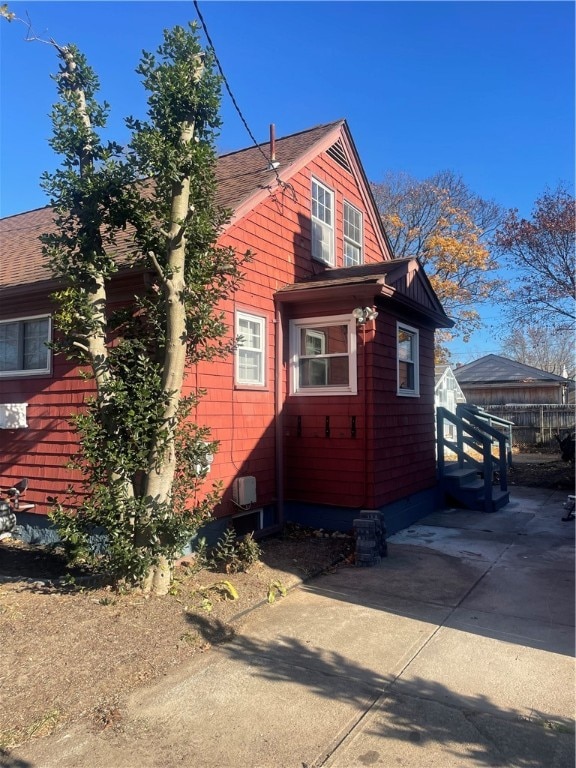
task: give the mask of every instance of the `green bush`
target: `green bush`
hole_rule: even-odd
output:
[[[233,573],[247,571],[252,566],[259,561],[262,553],[261,549],[250,533],[239,539],[232,528],[228,528],[225,532],[212,551],[212,557],[215,567],[221,567],[228,573]]]

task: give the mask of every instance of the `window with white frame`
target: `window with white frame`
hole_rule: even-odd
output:
[[[308,395],[357,394],[356,360],[356,336],[355,321],[349,315],[328,317],[300,319],[291,321],[290,347],[292,368],[292,394]]]
[[[312,257],[329,265],[334,265],[334,192],[313,177],[311,192],[311,225]]]
[[[50,372],[50,352],[47,345],[50,340],[51,328],[50,316],[35,316],[6,321],[0,321],[0,376],[5,377],[41,374],[46,374]]]
[[[397,359],[398,395],[419,396],[419,335],[417,330],[411,327],[399,323],[397,326]]]
[[[345,201],[343,209],[344,252],[344,266],[346,267],[363,264],[363,228],[362,213],[352,205]]]
[[[235,381],[237,385],[250,386],[265,386],[265,349],[266,327],[265,318],[240,311],[236,311],[236,336],[238,340],[235,359]]]

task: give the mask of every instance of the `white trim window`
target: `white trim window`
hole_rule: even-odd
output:
[[[343,210],[344,256],[344,266],[347,267],[363,264],[363,221],[361,211],[344,200]]]
[[[330,266],[334,266],[334,192],[313,177],[311,183],[311,227],[312,257]]]
[[[33,316],[0,322],[0,377],[38,375],[50,373],[51,358],[48,346],[51,336],[51,321],[50,316]]]
[[[356,356],[356,331],[354,319],[347,315],[298,319],[290,322],[291,394],[306,395],[340,395],[357,394]]]
[[[254,315],[241,311],[237,311],[235,326],[236,336],[238,340],[235,358],[235,384],[242,386],[265,386],[265,356],[266,322],[264,317]]]
[[[411,396],[419,396],[419,335],[418,330],[409,326],[397,322],[397,361],[398,395]]]

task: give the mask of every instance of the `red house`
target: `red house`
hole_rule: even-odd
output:
[[[341,120],[221,157],[218,164],[219,202],[235,211],[219,242],[254,254],[239,291],[224,305],[231,334],[243,336],[243,343],[229,359],[188,370],[188,385],[208,390],[197,411],[197,422],[208,425],[219,444],[207,479],[222,479],[226,491],[216,511],[216,530],[233,518],[238,530],[269,530],[287,520],[334,529],[349,529],[360,509],[382,509],[389,532],[403,527],[434,507],[436,483],[434,413],[434,329],[452,326],[417,260],[394,259],[348,126]],[[43,343],[51,338],[54,284],[42,260],[38,236],[52,227],[50,207],[5,218],[0,223],[2,254],[0,265],[0,487],[27,476],[31,485],[25,499],[36,507],[24,522],[38,524],[47,511],[47,496],[63,496],[67,486],[78,479],[65,465],[76,440],[67,420],[81,406],[90,389],[71,362],[53,355]],[[110,286],[114,301],[126,301],[143,285],[144,275],[134,270],[121,271]]]

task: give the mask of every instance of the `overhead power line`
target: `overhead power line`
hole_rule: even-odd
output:
[[[199,8],[197,0],[193,0],[194,6],[197,14],[214,57],[214,59],[232,103],[246,130],[253,143],[263,157],[266,162],[268,169],[273,171],[278,185],[284,190],[289,190],[295,200],[296,197],[295,190],[291,184],[282,180],[271,158],[268,157],[254,136],[246,120],[231,89],[216,52],[215,47],[210,35],[205,21]]]
[[[202,25],[205,35],[213,53],[215,62],[217,66],[227,91],[231,99],[232,103],[252,141],[267,162],[270,160],[264,152],[254,136],[250,128],[246,119],[243,114],[231,89],[216,52],[215,47],[210,35],[205,21],[199,8],[197,0],[193,0],[194,6],[199,19]],[[277,178],[278,183],[282,183],[276,170],[277,169],[273,169]]]

